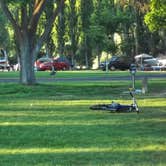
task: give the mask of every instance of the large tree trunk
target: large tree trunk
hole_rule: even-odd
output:
[[[25,43],[22,43],[20,47],[21,55],[20,64],[21,68],[20,73],[20,83],[27,85],[31,85],[36,83],[35,75],[34,70],[34,63],[35,55],[33,53],[34,51],[29,47],[29,43],[27,42],[23,42]]]

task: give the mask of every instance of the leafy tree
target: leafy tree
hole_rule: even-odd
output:
[[[90,18],[93,11],[93,1],[91,0],[81,0],[81,9],[80,14],[81,12],[82,29],[82,45],[83,45],[82,47],[84,50],[85,63],[87,68],[89,68],[89,67],[91,60],[92,51],[90,43],[91,43],[90,37],[88,35],[88,31],[90,27]]]
[[[165,49],[166,43],[166,37],[165,39],[166,33],[166,0],[151,0],[150,7],[150,11],[145,15],[144,20],[149,29],[149,30],[153,32],[150,39],[151,43],[150,42],[151,47],[151,51],[154,55],[157,54],[164,54],[166,53]]]
[[[2,48],[7,49],[9,44],[9,34],[6,27],[7,27],[8,24],[6,19],[3,14],[1,14],[0,17],[0,48]],[[2,13],[1,8],[0,11]]]
[[[55,48],[55,44],[53,40],[54,35],[53,28],[51,32],[52,33],[50,33],[44,43],[45,48],[44,52],[44,56],[46,53],[46,56],[50,57],[54,56]],[[42,31],[38,34],[41,34],[43,29],[46,27],[44,27],[45,23],[44,25],[45,20],[47,20],[51,17],[52,13],[52,12],[54,9],[54,3],[49,3],[46,7],[44,11],[45,14],[42,15],[40,20],[38,28],[39,27],[40,27],[40,31]]]
[[[101,21],[103,18],[101,14],[101,10],[103,6],[102,5],[101,1],[95,1],[94,4],[94,11],[91,16],[91,23],[89,31],[89,35],[87,36],[90,36],[91,40],[91,44],[93,49],[93,52],[97,54],[98,60],[98,67],[100,63],[101,54],[103,50],[105,43],[106,34],[105,32],[105,28],[102,24],[101,26]]]
[[[117,52],[118,48],[118,46],[114,39],[115,33],[122,34],[123,34],[124,24],[127,24],[127,22],[131,22],[131,17],[126,14],[125,11],[123,11],[121,6],[119,6],[119,3],[116,3],[112,0],[110,1],[105,0],[98,2],[97,0],[95,4],[95,9],[93,14],[92,15],[91,20],[92,24],[91,29],[91,36],[93,40],[93,44],[97,43],[97,48],[102,48],[101,52],[102,51],[110,52],[110,53],[114,54]]]
[[[149,53],[150,51],[150,46],[149,42],[151,37],[151,33],[150,33],[145,25],[143,20],[144,16],[148,10],[149,8],[149,0],[144,0],[140,1],[134,0],[127,1],[129,0],[119,0],[119,3],[121,7],[124,14],[125,15],[129,18],[124,21],[126,22],[121,21],[122,28],[121,28],[123,33],[121,33],[123,44],[122,42],[122,47],[123,53],[125,50],[125,53],[131,57],[143,52]]]
[[[76,54],[77,48],[78,50],[78,45],[80,33],[79,20],[80,22],[79,15],[79,7],[78,7],[80,2],[75,0],[68,0],[67,13],[66,11],[68,20],[67,22],[68,24],[68,36],[69,40],[68,49],[68,55],[71,62],[72,66],[74,65],[74,59]]]
[[[56,27],[57,31],[57,42],[58,52],[61,56],[62,55],[64,54],[65,42],[65,37],[64,39],[65,35],[65,27],[66,29],[65,24],[65,12],[64,14],[65,10],[65,4],[64,1],[60,8],[57,22],[57,26],[56,24],[57,28]]]
[[[63,4],[64,0],[49,1],[45,0],[32,0],[20,1],[16,1],[8,0],[10,1],[2,0],[0,2],[0,4],[2,9],[4,13],[11,23],[15,32],[16,40],[18,44],[20,52],[20,62],[21,64],[20,81],[23,84],[31,85],[29,84],[35,84],[36,82],[34,70],[34,62],[36,58],[36,56],[44,42],[48,37],[51,32],[54,21],[58,14],[59,10]],[[52,9],[52,13],[50,17],[46,20],[43,26],[44,28],[41,34],[37,32],[38,28],[39,22],[42,15],[47,13],[43,13],[49,3],[55,3],[56,1],[56,7]],[[12,5],[15,9],[16,6],[19,11],[19,15],[20,13],[18,20],[16,18],[13,14],[15,12],[12,12],[10,7],[8,7]]]

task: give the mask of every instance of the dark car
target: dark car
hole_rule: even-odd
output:
[[[69,64],[65,62],[60,62],[56,60],[49,58],[41,58],[39,59],[35,62],[35,66],[36,70],[40,71],[53,70],[53,69],[56,70],[65,70],[69,69]]]
[[[130,66],[131,62],[131,61],[127,59],[128,58],[122,56],[122,57],[117,56],[113,56],[107,63],[105,62],[101,63],[100,66],[100,67],[103,71],[106,70],[107,66],[105,65],[108,65],[108,69],[113,71],[116,70],[128,70]]]

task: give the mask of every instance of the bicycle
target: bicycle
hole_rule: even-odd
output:
[[[124,113],[135,112],[139,113],[140,111],[138,107],[138,106],[135,96],[134,97],[135,91],[131,88],[129,88],[129,92],[132,98],[132,104],[130,105],[126,105],[118,103],[117,103],[113,101],[112,102],[111,104],[99,104],[90,106],[90,109],[93,110],[100,110],[109,111],[113,113],[117,112],[118,113]]]
[[[117,103],[113,101],[112,102],[111,104],[99,104],[90,106],[90,109],[93,110],[103,110],[113,112],[124,113],[135,112],[139,113],[140,111],[138,107],[138,106],[135,96],[134,96],[136,92],[135,87],[135,78],[136,68],[135,64],[131,64],[130,68],[130,72],[132,77],[132,88],[129,88],[129,94],[131,95],[132,99],[132,104],[130,105],[126,105],[118,103]]]

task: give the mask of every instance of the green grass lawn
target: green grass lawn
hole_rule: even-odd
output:
[[[57,71],[56,78],[68,78],[73,77],[71,78],[88,77],[105,77],[122,76],[130,76],[130,75],[129,71],[109,71],[109,72],[98,70],[92,70],[90,71],[84,70],[82,71]],[[19,78],[19,72],[0,72],[0,78]],[[137,71],[137,75],[145,76],[156,75],[156,74],[158,75],[165,74],[166,72],[166,71],[161,71],[163,72],[157,71],[148,71],[144,72],[140,71]],[[50,71],[39,71],[37,72],[36,73],[36,78],[50,78]]]
[[[98,111],[93,111],[89,109],[90,105],[98,103],[109,103],[113,100],[122,103],[131,104],[130,96],[124,92],[128,89],[130,82],[125,81],[83,82],[73,82],[55,83],[39,84],[35,86],[24,86],[12,83],[4,84],[0,83],[0,165],[5,166],[50,166],[61,165],[66,166],[70,165],[101,166],[166,166],[166,104],[165,100],[166,96],[166,79],[159,80],[155,80],[149,80],[149,92],[143,95],[137,94],[138,104],[142,112],[140,114],[132,113],[113,113]],[[136,87],[141,87],[141,81],[137,81]]]

